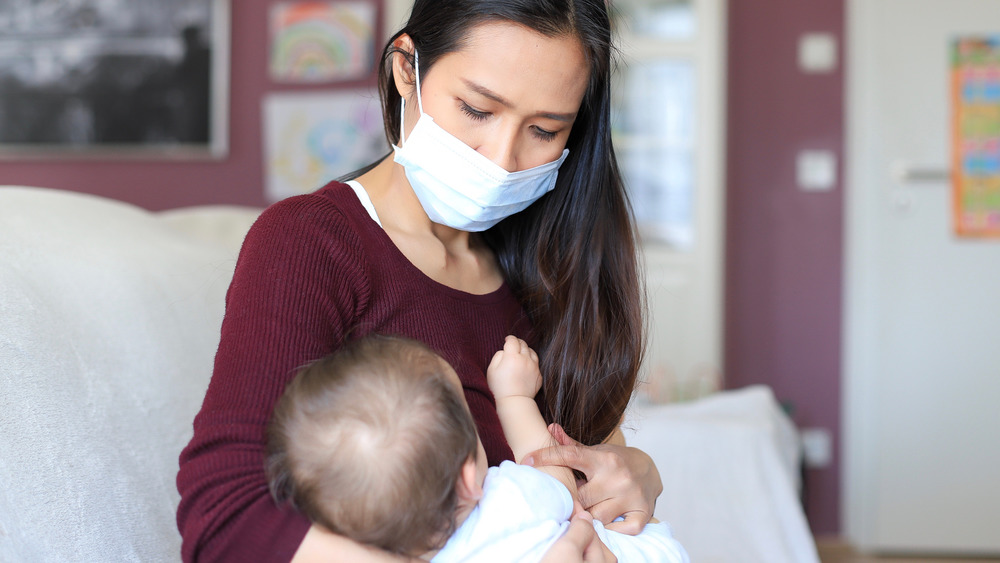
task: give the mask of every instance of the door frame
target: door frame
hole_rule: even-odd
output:
[[[878,189],[864,189],[871,177],[878,146],[865,124],[873,122],[874,105],[872,97],[865,94],[877,66],[869,55],[872,51],[874,7],[872,0],[848,0],[846,8],[846,77],[845,172],[844,285],[842,397],[842,532],[851,544],[860,549],[870,548],[874,542],[873,524],[878,492],[872,481],[878,466],[878,450],[874,432],[864,430],[875,428],[878,399],[876,379],[878,362],[877,335],[879,304],[875,294],[880,267],[877,255]]]

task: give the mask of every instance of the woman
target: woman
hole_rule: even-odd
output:
[[[230,289],[215,369],[191,442],[181,455],[179,524],[185,560],[351,560],[388,558],[319,529],[270,500],[264,473],[264,429],[275,402],[297,367],[329,353],[346,339],[372,332],[398,334],[423,341],[445,357],[458,371],[491,465],[509,458],[484,371],[508,333],[527,340],[540,354],[544,382],[540,404],[562,446],[535,453],[535,463],[570,465],[587,476],[579,498],[595,517],[627,533],[637,533],[650,517],[661,483],[649,456],[625,446],[617,427],[634,386],[642,351],[642,322],[634,230],[611,145],[609,120],[610,28],[604,0],[416,0],[408,24],[386,45],[379,71],[387,135],[395,151],[346,184],[335,182],[310,195],[291,198],[268,208],[247,235]],[[560,550],[586,544],[586,531],[577,525]]]

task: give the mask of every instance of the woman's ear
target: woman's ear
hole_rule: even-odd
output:
[[[402,34],[394,41],[393,46],[397,49],[404,52],[394,52],[392,63],[393,77],[396,89],[404,101],[409,99],[412,96],[416,81],[414,66],[411,63],[414,53],[414,45],[412,40],[408,34]],[[409,56],[403,55],[408,52]]]

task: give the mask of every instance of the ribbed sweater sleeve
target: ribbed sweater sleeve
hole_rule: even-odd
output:
[[[466,294],[431,281],[404,258],[385,233],[373,222],[348,186],[334,183],[314,194],[287,199],[267,209],[248,232],[226,299],[226,311],[213,373],[201,410],[195,418],[193,439],[181,454],[177,485],[182,498],[177,512],[184,561],[228,561],[289,562],[311,524],[300,514],[275,504],[268,491],[264,466],[267,423],[277,399],[298,368],[337,349],[345,340],[373,332],[406,336],[423,341],[449,361],[459,374],[491,464],[512,458],[495,411],[495,403],[485,380],[485,367],[508,333],[530,339],[530,329],[522,309],[506,286],[488,295]]]
[[[324,200],[312,197],[294,198],[266,210],[247,234],[227,296],[226,311],[213,374],[201,410],[195,419],[195,436],[181,455],[178,485],[182,497],[178,512],[178,524],[184,539],[182,553],[184,561],[289,561],[309,528],[309,522],[297,513],[277,507],[269,495],[264,467],[266,425],[273,407],[296,368],[337,347],[365,297],[367,285],[355,237],[339,213]]]

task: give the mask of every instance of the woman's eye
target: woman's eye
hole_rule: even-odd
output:
[[[533,130],[535,136],[539,139],[545,141],[551,141],[556,137],[557,133],[555,132],[545,130],[538,127],[534,127]]]
[[[487,112],[480,111],[473,108],[464,102],[461,102],[460,106],[461,110],[471,118],[475,120],[480,121],[484,120],[488,118],[490,114]]]

